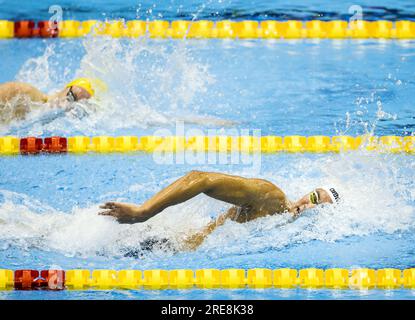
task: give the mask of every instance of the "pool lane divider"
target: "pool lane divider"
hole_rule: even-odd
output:
[[[278,21],[274,20],[256,21],[251,20],[239,21],[223,20],[219,21],[201,20],[194,21],[182,20],[169,21],[161,20],[150,21],[136,20],[125,21],[121,20],[108,21],[90,20],[83,21],[67,20],[58,22],[42,21],[36,22],[32,20],[16,21],[0,20],[0,39],[15,38],[32,38],[36,37],[47,38],[74,38],[88,35],[97,36],[107,36],[116,38],[125,37],[135,38],[147,36],[152,38],[195,39],[219,38],[238,39],[300,39],[304,38],[319,39],[415,39],[415,21],[406,20],[394,21],[379,20],[375,21],[355,20],[350,22],[342,20],[323,21],[319,20],[304,21],[296,20]]]
[[[175,153],[182,152],[206,152],[229,153],[235,152],[248,153],[302,153],[306,152],[315,153],[344,152],[363,150],[373,152],[415,154],[415,136],[358,136],[354,137],[350,136],[303,136],[295,135],[286,137],[276,136],[193,136],[188,137],[180,136],[120,136],[116,137],[102,136],[88,137],[84,136],[62,137],[57,136],[44,138],[36,137],[25,137],[21,138],[13,136],[0,137],[0,155],[29,155],[59,153],[69,153],[78,154],[92,152],[99,154],[108,153],[144,152],[148,153],[167,152]]]
[[[248,288],[253,289],[276,288],[353,289],[361,290],[374,289],[415,289],[415,268],[402,270],[393,268],[377,269],[360,268],[351,270],[338,268],[324,270],[313,268],[302,269],[298,270],[286,268],[272,270],[263,268],[247,269],[203,269],[193,270],[189,269],[167,270],[93,270],[94,271],[80,269],[68,270],[12,270],[0,269],[0,290],[37,290],[41,289],[50,290],[78,290],[147,289],[151,290],[176,289],[241,289]]]

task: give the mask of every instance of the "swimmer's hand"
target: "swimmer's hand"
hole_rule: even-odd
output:
[[[141,222],[148,220],[151,216],[147,214],[147,211],[143,209],[139,206],[133,204],[112,202],[108,202],[103,205],[99,207],[102,209],[108,209],[99,213],[99,215],[110,216],[115,217],[119,223],[131,224]]]

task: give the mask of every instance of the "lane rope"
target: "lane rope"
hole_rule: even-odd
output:
[[[44,138],[36,137],[20,137],[10,136],[0,137],[0,155],[17,155],[59,153],[81,153],[94,152],[98,154],[106,153],[143,152],[151,153],[160,152],[207,152],[230,153],[234,152],[249,153],[278,153],[282,152],[295,153],[309,152],[313,153],[346,152],[361,150],[385,153],[400,153],[415,154],[415,136],[371,136],[365,135],[353,137],[349,136],[304,136],[294,135],[290,136],[194,136],[187,137],[183,136],[119,136],[115,137],[107,136],[100,136],[90,137],[84,136],[62,137],[57,136]]]
[[[152,38],[195,39],[200,38],[204,39],[212,38],[247,39],[300,39],[304,38],[319,39],[415,39],[415,21],[406,20],[392,21],[381,20],[375,21],[356,20],[351,22],[340,20],[324,21],[320,20],[304,21],[297,20],[279,21],[274,20],[258,21],[249,20],[241,21],[224,20],[220,21],[201,20],[197,21],[179,20],[172,21],[158,20],[153,21],[133,20],[126,21],[122,20],[109,21],[89,20],[84,21],[66,20],[55,23],[48,21],[35,22],[34,20],[16,21],[0,20],[0,38],[31,38],[35,37],[50,38],[58,37],[63,38],[74,38],[89,35],[95,36],[126,37],[136,38],[146,36]]]
[[[300,269],[300,270],[285,268],[272,270],[264,268],[246,269],[203,269],[193,270],[189,269],[167,270],[95,270],[76,269],[72,270],[16,270],[0,269],[0,290],[34,290],[38,289],[55,290],[77,290],[146,289],[154,290],[171,289],[222,289],[249,288],[253,289],[274,288],[303,288],[326,289],[355,289],[359,290],[374,289],[415,289],[415,268],[402,270],[393,268],[377,269],[360,268],[351,270],[338,268],[324,270],[315,268]]]

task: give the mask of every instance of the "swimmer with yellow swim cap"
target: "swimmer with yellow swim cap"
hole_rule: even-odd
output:
[[[71,102],[78,101],[84,99],[88,99],[94,96],[95,92],[94,87],[93,89],[92,81],[86,78],[79,78],[75,80],[66,85],[64,92],[67,101]]]
[[[156,194],[150,199],[139,206],[133,204],[109,202],[100,207],[105,210],[99,214],[114,217],[121,223],[136,223],[146,221],[169,207],[186,201],[200,194],[204,194],[210,197],[234,205],[229,210],[210,223],[202,230],[188,237],[185,241],[183,249],[195,249],[202,243],[204,239],[218,227],[222,225],[229,219],[241,223],[247,222],[264,216],[285,213],[290,213],[295,219],[307,209],[311,209],[323,204],[337,204],[340,200],[338,192],[332,187],[324,187],[315,189],[298,200],[293,202],[289,200],[281,189],[267,180],[243,177],[211,172],[192,171]]]
[[[78,78],[67,84],[63,90],[53,95],[47,95],[42,92],[30,84],[18,82],[9,82],[0,84],[0,123],[6,123],[15,119],[20,120],[24,119],[27,113],[31,111],[30,106],[33,103],[45,103],[59,107],[65,107],[67,103],[79,101],[85,99],[89,99],[95,95],[96,87],[102,88],[105,86],[102,81],[86,78]],[[5,105],[12,106],[11,114],[7,115],[4,114]],[[10,107],[8,109],[10,112]]]

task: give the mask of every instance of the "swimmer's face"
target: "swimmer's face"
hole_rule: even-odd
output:
[[[83,99],[87,99],[91,98],[91,96],[88,92],[88,91],[81,87],[77,86],[72,86],[68,88],[67,87],[64,91],[65,95],[67,101],[71,102],[78,101]]]
[[[333,203],[329,195],[325,190],[320,188],[316,188],[316,189],[309,193],[304,196],[296,202],[294,203],[293,204],[290,211],[295,214],[299,214],[305,210],[314,208],[319,205],[326,203]]]

